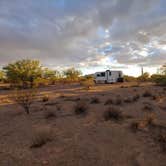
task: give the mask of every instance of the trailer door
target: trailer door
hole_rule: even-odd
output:
[[[112,72],[110,71],[106,71],[107,75],[107,77],[106,78],[108,83],[112,82]]]
[[[109,72],[111,71],[106,71],[106,82],[109,82]]]

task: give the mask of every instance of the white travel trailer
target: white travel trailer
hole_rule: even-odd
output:
[[[123,82],[123,75],[122,71],[113,71],[107,70],[104,72],[96,72],[94,75],[94,82],[97,83],[110,83]]]

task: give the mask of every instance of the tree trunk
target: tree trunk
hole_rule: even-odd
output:
[[[30,114],[30,112],[29,107],[26,107],[25,110],[26,113],[29,114]]]

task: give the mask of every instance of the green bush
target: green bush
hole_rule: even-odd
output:
[[[89,90],[93,85],[94,87],[94,83],[93,79],[88,79],[83,81],[82,80],[81,85],[85,87],[85,89]]]
[[[18,90],[14,92],[16,93],[14,93],[10,96],[9,97],[23,108],[28,115],[30,113],[30,109],[36,98],[38,94],[38,92],[36,90],[32,89],[28,90]]]
[[[39,127],[41,128],[37,128],[34,132],[32,137],[31,144],[30,148],[39,148],[46,144],[47,143],[51,141],[52,141],[53,137],[52,139],[52,133],[51,128],[45,127]]]
[[[104,120],[107,121],[109,120],[118,121],[122,120],[123,118],[122,112],[118,109],[114,107],[109,107],[103,114]]]
[[[10,83],[14,84],[18,86],[18,85],[24,88],[30,87],[32,88],[36,79],[41,77],[42,75],[42,66],[41,66],[39,61],[37,60],[23,59],[25,60],[20,60],[13,63],[9,64],[3,68],[7,78],[10,82]]]
[[[86,103],[82,101],[80,101],[76,103],[74,110],[76,115],[83,115],[87,114],[87,111],[88,107]]]
[[[124,76],[124,81],[127,82],[133,82],[137,80],[136,77],[125,75]]]
[[[157,84],[160,85],[166,86],[166,75],[157,74],[153,74],[151,77],[151,80]]]
[[[2,71],[0,71],[0,82],[3,82],[5,78],[5,73]]]
[[[145,73],[142,75],[138,77],[137,78],[138,81],[143,82],[149,81],[150,79],[149,73],[145,72],[147,73]]]
[[[63,74],[67,81],[73,82],[78,81],[79,81],[80,77],[82,74],[80,70],[76,70],[75,68],[70,68],[68,69],[63,72]]]

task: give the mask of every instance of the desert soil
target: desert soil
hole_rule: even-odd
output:
[[[40,166],[44,165],[53,166],[166,166],[166,153],[164,150],[165,143],[157,139],[161,133],[166,136],[166,88],[149,84],[124,83],[122,84],[100,85],[94,86],[89,91],[78,85],[51,86],[46,88],[39,88],[40,95],[48,95],[49,99],[46,103],[41,100],[35,101],[31,108],[30,115],[26,114],[21,106],[12,102],[7,97],[13,92],[9,90],[0,90],[0,166]],[[35,132],[38,130],[49,130],[50,140],[42,146],[34,148],[31,147]],[[103,114],[109,107],[113,107],[122,112],[124,118],[119,121],[110,120],[104,121]],[[87,115],[77,115],[74,113],[75,105],[79,102],[83,102],[87,107]],[[154,117],[154,124],[148,126],[143,124],[151,113]],[[131,129],[132,122],[138,122],[142,123],[136,132]],[[121,98],[121,102],[110,104],[104,104],[109,99],[116,100]],[[46,117],[47,112],[52,112],[57,115],[47,118]],[[146,91],[150,92],[150,96],[144,97],[143,95]],[[92,103],[91,102],[95,96],[100,101]],[[136,101],[132,100],[135,95],[140,96]]]

